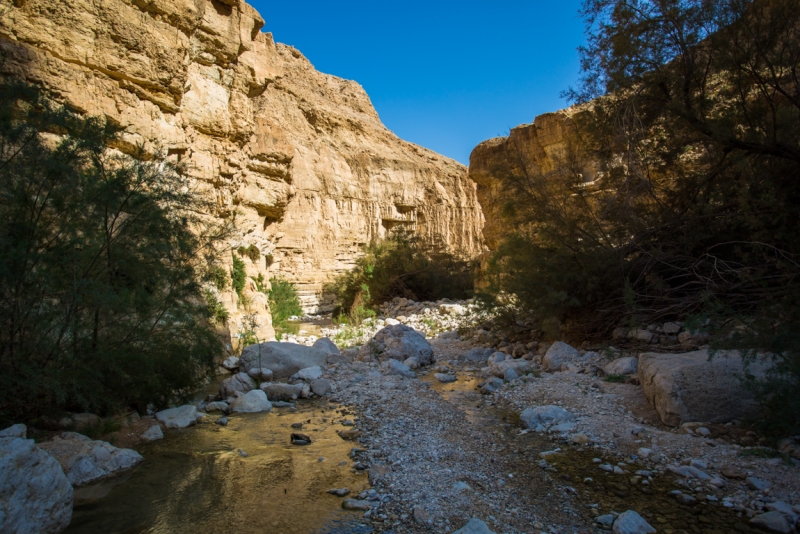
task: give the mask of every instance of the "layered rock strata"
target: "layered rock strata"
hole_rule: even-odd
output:
[[[251,6],[239,0],[17,0],[0,4],[0,74],[39,84],[58,100],[81,113],[104,116],[123,130],[114,149],[130,154],[140,146],[150,155],[160,151],[183,163],[197,190],[215,202],[215,217],[235,217],[236,234],[229,245],[258,248],[256,259],[246,258],[248,276],[282,276],[297,284],[308,312],[326,308],[321,289],[333,276],[353,266],[362,245],[383,236],[394,227],[407,226],[435,249],[473,258],[481,252],[483,220],[474,185],[461,164],[398,138],[382,124],[365,91],[356,83],[318,72],[297,49],[274,42],[270,33],[263,33],[264,20]],[[246,292],[251,309],[246,309],[232,290],[219,295],[230,311],[232,331],[241,330],[247,314],[256,314],[260,340],[273,337],[265,300],[250,280]]]

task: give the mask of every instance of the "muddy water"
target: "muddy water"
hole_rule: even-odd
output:
[[[105,498],[93,503],[76,506],[68,532],[103,533],[176,533],[225,532],[250,533],[371,532],[359,524],[361,515],[341,509],[341,498],[326,493],[327,489],[347,487],[356,495],[368,486],[366,476],[353,471],[349,453],[354,444],[341,439],[334,430],[344,428],[336,422],[342,419],[338,406],[320,400],[299,402],[296,411],[275,408],[272,413],[231,415],[226,428],[213,423],[220,416],[208,415],[209,422],[185,429],[168,431],[164,440],[138,448],[145,460],[127,482],[113,489]],[[290,445],[291,423],[304,422],[302,432],[310,436],[313,442],[306,446]]]
[[[567,444],[554,442],[536,433],[518,434],[519,418],[517,413],[500,406],[486,406],[476,386],[481,382],[476,373],[458,372],[458,382],[441,384],[430,373],[422,378],[446,400],[465,412],[469,421],[489,431],[499,428],[511,452],[503,458],[504,466],[509,472],[533,474],[517,478],[530,480],[542,475],[550,482],[562,486],[575,502],[577,510],[587,524],[594,524],[594,517],[612,512],[620,513],[630,509],[637,511],[662,534],[711,534],[756,532],[747,524],[747,519],[738,517],[734,511],[716,503],[705,500],[706,490],[695,494],[690,486],[683,485],[673,474],[656,475],[643,484],[646,477],[635,476],[635,472],[647,468],[631,462],[623,468],[629,473],[621,476],[600,470],[594,459],[599,457],[615,466],[621,459],[611,455],[604,457],[600,451],[591,447],[577,447]],[[698,502],[690,505],[680,504],[669,492],[676,489],[699,498]],[[539,466],[539,452],[555,450],[559,446],[562,452],[547,457],[548,466],[546,470]],[[527,487],[519,486],[519,491],[527,491]]]

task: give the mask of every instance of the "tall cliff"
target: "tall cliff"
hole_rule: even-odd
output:
[[[570,108],[537,116],[532,123],[512,128],[508,136],[489,139],[476,146],[470,156],[469,176],[477,185],[477,196],[482,208],[485,219],[483,234],[487,247],[491,250],[496,249],[508,228],[501,214],[505,203],[510,200],[503,187],[503,178],[510,175],[521,177],[532,177],[553,172],[563,166],[570,150],[570,145],[577,138],[573,119],[580,108]],[[591,183],[599,176],[596,163],[588,159],[579,161],[584,182]]]
[[[215,200],[218,218],[235,214],[237,232],[231,247],[256,245],[260,252],[259,260],[245,259],[249,275],[281,276],[296,283],[307,311],[326,308],[321,289],[330,278],[352,266],[363,244],[385,235],[394,226],[410,227],[431,247],[471,258],[482,252],[482,215],[475,188],[461,164],[398,138],[382,124],[365,91],[356,83],[318,72],[296,48],[274,43],[271,34],[261,32],[265,20],[249,5],[239,0],[1,0],[0,4],[0,73],[43,85],[53,96],[82,113],[103,116],[123,129],[116,149],[130,153],[139,145],[152,154],[158,149],[183,162],[197,187]],[[260,337],[272,335],[266,303],[251,281],[248,292],[260,318]],[[231,329],[236,331],[245,313],[232,290],[221,294],[233,317]]]

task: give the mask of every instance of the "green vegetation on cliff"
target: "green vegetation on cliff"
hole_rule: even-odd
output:
[[[213,255],[213,244],[220,236],[220,228],[207,225],[198,214],[208,212],[188,187],[188,180],[166,161],[128,157],[105,147],[114,146],[115,134],[108,124],[53,106],[28,86],[0,86],[0,422],[4,424],[57,414],[63,410],[105,413],[132,406],[144,413],[148,406],[160,407],[193,390],[212,367],[214,359],[223,349],[209,320],[212,313],[200,288],[201,266],[197,258]]]

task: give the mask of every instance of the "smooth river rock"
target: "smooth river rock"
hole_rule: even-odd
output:
[[[287,379],[301,370],[306,368],[325,365],[327,361],[327,353],[318,348],[285,342],[268,342],[248,346],[244,349],[240,359],[240,368],[248,371],[252,368],[265,368],[271,370],[275,379]]]
[[[202,417],[195,405],[184,405],[179,407],[163,410],[155,414],[156,418],[168,428],[184,428],[196,424],[197,420]]]
[[[39,444],[40,448],[52,456],[60,463],[70,482],[75,487],[84,486],[121,473],[138,465],[143,459],[139,453],[131,449],[120,449],[106,442],[95,440],[83,435],[73,432],[63,432],[60,436]]]
[[[400,324],[386,327],[377,332],[372,339],[362,346],[358,354],[358,359],[362,361],[372,361],[376,359],[380,361],[392,359],[402,362],[410,358],[415,358],[422,366],[429,365],[433,362],[433,349],[424,336],[409,326]]]
[[[36,445],[32,439],[25,439],[26,426],[19,424],[0,432],[0,532],[24,534],[53,534],[63,531],[69,524],[72,516],[73,498],[73,488],[58,461]]]
[[[272,410],[272,406],[268,399],[267,394],[259,388],[239,396],[230,403],[230,413],[254,413]]]

